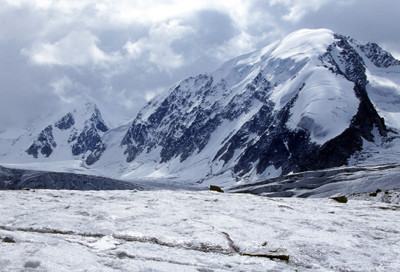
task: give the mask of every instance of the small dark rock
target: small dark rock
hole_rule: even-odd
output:
[[[266,253],[259,253],[261,254],[255,253],[243,253],[240,255],[245,256],[254,257],[267,258],[268,258],[272,260],[279,260],[288,262],[290,258],[290,256],[285,254]]]
[[[339,203],[343,203],[344,204],[348,202],[348,198],[345,196],[340,196],[336,197],[333,197],[330,199],[334,200]]]
[[[210,185],[209,190],[212,191],[218,192],[220,193],[224,193],[223,189],[221,187],[214,185]]]
[[[129,256],[126,252],[122,251],[121,251],[119,252],[118,252],[116,256],[120,259],[124,259],[129,257]]]
[[[1,240],[5,243],[16,243],[15,239],[11,237],[5,237]]]
[[[207,268],[198,268],[197,271],[200,272],[213,272],[215,271]]]
[[[380,193],[383,191],[381,189],[377,189],[376,192],[373,192],[369,194],[370,195],[368,196],[375,197]]]
[[[37,268],[42,264],[38,261],[28,261],[24,264],[24,268],[33,268],[33,269]]]

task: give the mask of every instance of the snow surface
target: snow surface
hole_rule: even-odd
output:
[[[300,128],[307,130],[311,133],[311,139],[316,143],[321,145],[330,140],[340,135],[343,131],[347,129],[352,119],[356,114],[358,109],[359,101],[354,92],[354,84],[343,77],[339,75],[334,75],[325,68],[320,67],[316,67],[311,69],[303,89],[299,92],[299,96],[291,110],[292,115],[287,126],[293,130]]]
[[[202,271],[400,271],[400,233],[397,226],[400,218],[398,205],[375,202],[349,200],[348,204],[340,204],[330,199],[276,199],[247,195],[222,194],[209,192],[186,192],[160,191],[138,192],[119,191],[113,192],[44,191],[0,191],[0,271]],[[289,256],[288,262],[262,257],[262,254]],[[3,237],[13,238],[15,243],[3,243]]]
[[[271,53],[272,58],[277,58],[284,59],[291,58],[297,60],[301,60],[305,58],[314,58],[326,52],[327,47],[334,42],[334,32],[328,29],[301,29],[290,34],[280,42],[279,46]]]

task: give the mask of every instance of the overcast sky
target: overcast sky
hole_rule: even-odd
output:
[[[396,56],[400,57],[400,26],[399,22],[400,0],[157,0],[0,0],[0,131],[11,128],[24,126],[32,120],[57,109],[62,105],[72,105],[86,97],[94,97],[101,108],[107,107],[120,120],[134,117],[139,108],[156,95],[165,90],[175,82],[190,75],[211,71],[230,58],[262,47],[292,31],[302,28],[329,28],[337,32],[348,35],[360,40],[377,42]]]

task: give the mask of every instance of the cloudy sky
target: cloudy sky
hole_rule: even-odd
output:
[[[73,105],[85,99],[94,98],[101,108],[110,109],[105,113],[121,120],[132,118],[148,100],[165,90],[175,82],[190,75],[213,70],[224,61],[232,57],[260,48],[292,31],[302,28],[329,28],[337,32],[348,35],[360,40],[377,42],[396,56],[400,57],[400,26],[399,21],[400,0],[161,0],[0,0],[0,131],[23,126],[42,116],[55,111],[64,105]]]

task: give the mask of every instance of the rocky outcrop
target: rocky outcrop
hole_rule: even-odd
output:
[[[40,154],[47,158],[50,157],[54,149],[58,147],[68,147],[65,151],[74,156],[78,156],[84,159],[89,166],[94,163],[99,159],[106,148],[106,146],[102,139],[103,134],[109,130],[103,119],[101,114],[96,105],[90,103],[85,105],[84,109],[80,111],[73,111],[65,115],[53,124],[45,128],[31,146],[27,149],[26,153],[36,158],[38,158]],[[59,138],[55,138],[54,134],[54,130],[58,130]]]
[[[53,132],[53,126],[49,125],[51,126],[46,127],[43,131],[41,131],[38,137],[34,142],[26,151],[30,156],[31,154],[34,158],[38,158],[39,153],[46,157],[49,157],[52,153],[54,148],[56,148],[57,144],[54,139]]]
[[[66,130],[71,128],[75,123],[75,121],[73,115],[70,113],[68,113],[58,121],[55,123],[55,127],[56,127],[61,130]]]

